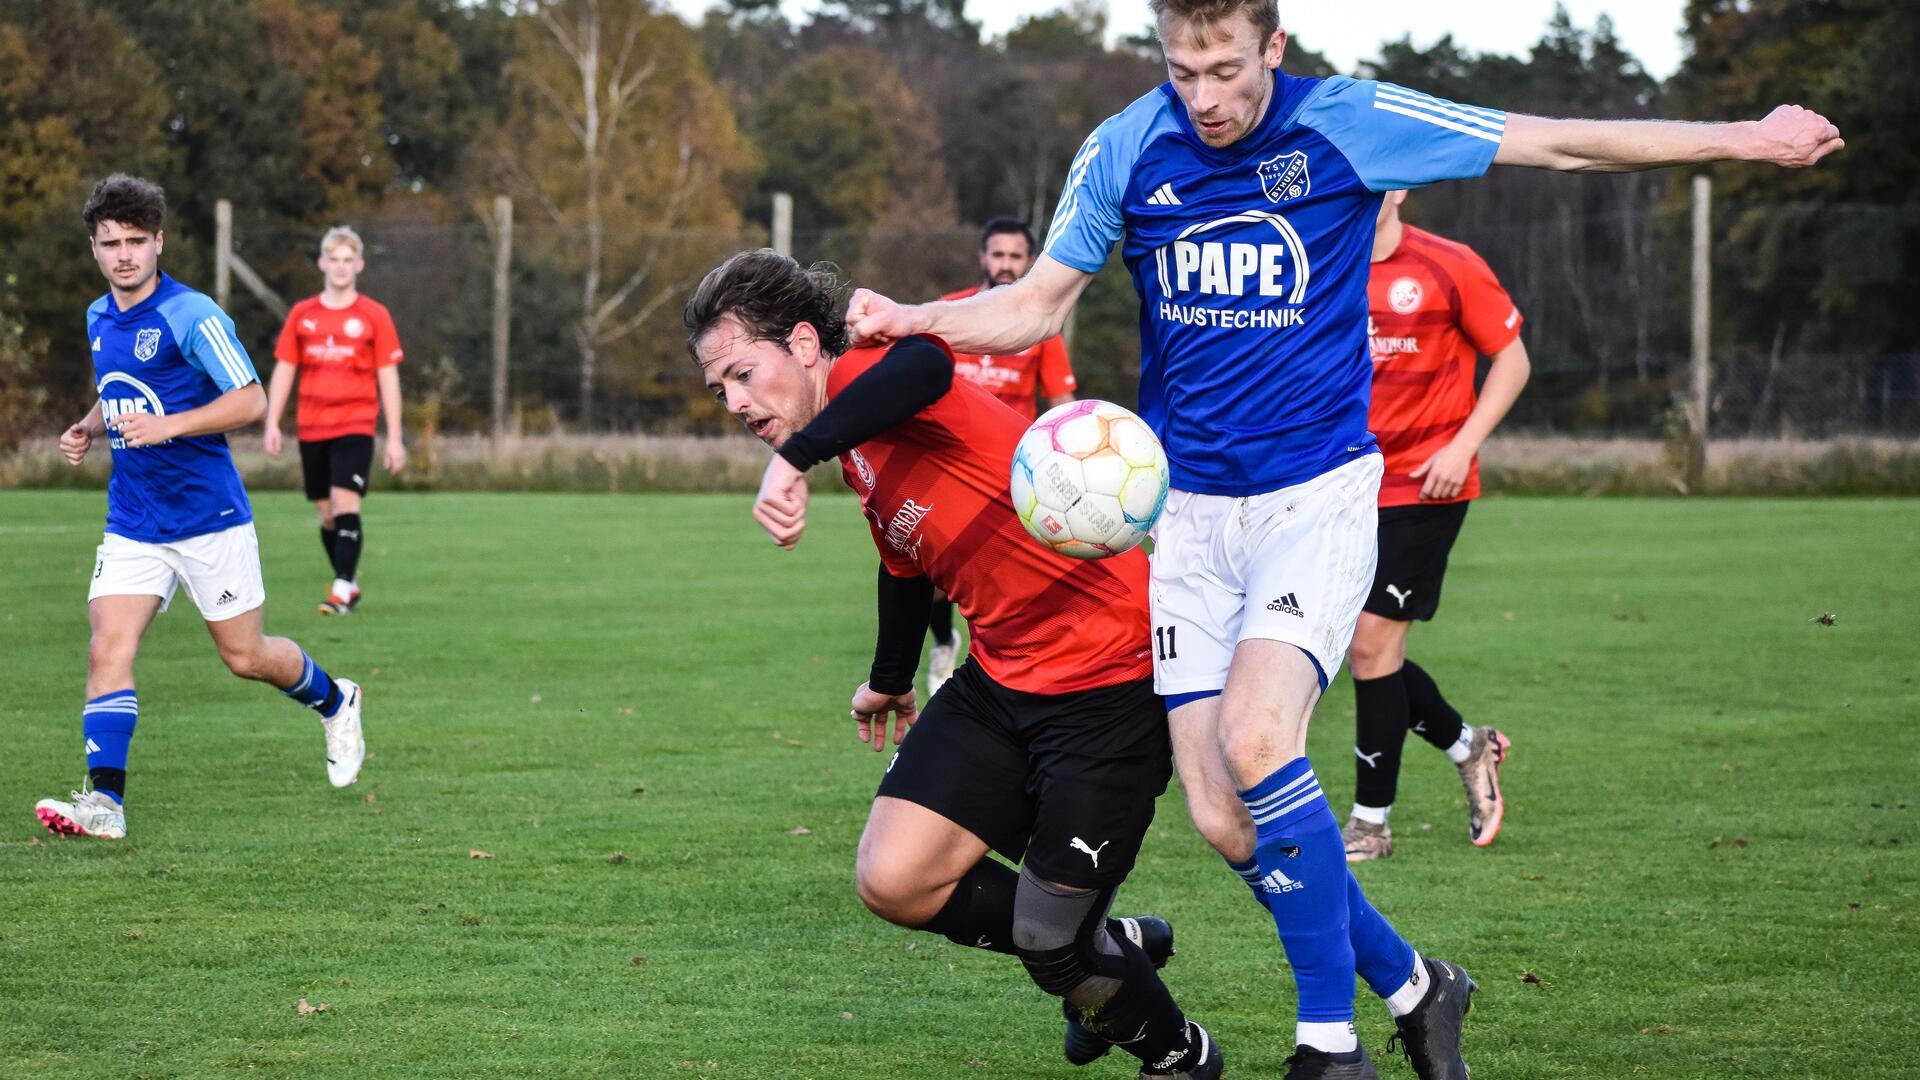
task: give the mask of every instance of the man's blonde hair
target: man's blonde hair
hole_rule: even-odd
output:
[[[1278,0],[1149,0],[1149,7],[1156,20],[1168,18],[1185,25],[1196,42],[1209,42],[1221,25],[1236,14],[1245,13],[1256,32],[1256,37],[1262,48],[1279,27]]]
[[[323,258],[335,247],[343,243],[349,245],[357,257],[364,257],[364,245],[360,236],[352,227],[345,225],[336,225],[325,233],[320,244],[320,253]]]

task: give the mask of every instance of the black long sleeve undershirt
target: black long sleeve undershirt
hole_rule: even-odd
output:
[[[918,336],[906,338],[893,345],[879,361],[848,383],[805,428],[789,437],[777,453],[802,472],[845,452],[905,421],[947,393],[954,379],[953,362],[946,352],[928,338]]]
[[[922,644],[935,591],[932,581],[924,576],[903,578],[893,575],[883,563],[879,569],[877,592],[878,626],[874,658],[868,685],[875,692],[894,695],[911,691],[921,658]]]

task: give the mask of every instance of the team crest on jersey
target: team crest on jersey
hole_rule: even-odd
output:
[[[1399,314],[1410,314],[1418,309],[1423,297],[1423,292],[1420,285],[1414,278],[1403,277],[1395,280],[1390,286],[1388,292],[1388,305]]]
[[[875,483],[875,475],[868,461],[858,450],[854,449],[849,454],[861,483],[868,489],[872,489]]]
[[[137,331],[134,345],[133,354],[137,360],[144,362],[153,358],[157,353],[161,338],[161,331],[157,328],[145,328]]]
[[[366,329],[364,323],[356,317],[349,317],[345,322],[343,327],[345,335],[350,338],[360,338]]]
[[[1310,193],[1311,187],[1307,152],[1293,151],[1260,162],[1256,170],[1264,192],[1270,201],[1278,203],[1295,199]]]

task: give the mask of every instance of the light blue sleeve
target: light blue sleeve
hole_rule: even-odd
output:
[[[1178,125],[1158,88],[1135,101],[1129,108],[1103,122],[1084,142],[1073,160],[1042,251],[1064,264],[1087,273],[1096,273],[1105,265],[1108,254],[1124,233],[1124,197],[1134,165],[1154,136]]]
[[[224,391],[230,391],[259,381],[250,357],[240,342],[232,321],[208,296],[194,292],[183,292],[162,306],[162,312],[186,361],[205,373]]]
[[[1482,176],[1491,165],[1505,129],[1505,112],[1453,103],[1388,83],[1332,77],[1301,109],[1296,121],[1324,135],[1348,160],[1368,189],[1377,192],[1413,188],[1448,180]]]

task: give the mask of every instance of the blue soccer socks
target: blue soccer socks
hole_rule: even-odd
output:
[[[1256,824],[1256,859],[1261,876],[1259,885],[1274,919],[1286,954],[1294,971],[1298,994],[1298,1019],[1302,1025],[1351,1024],[1356,954],[1349,936],[1349,878],[1339,826],[1305,757],[1295,759],[1241,794]],[[1321,1046],[1336,1053],[1346,1047]]]
[[[343,699],[334,681],[312,658],[302,651],[303,670],[301,678],[296,685],[281,691],[287,696],[319,712],[324,717],[331,718],[340,709]]]
[[[110,795],[117,801],[123,802],[129,746],[138,720],[138,699],[134,689],[126,689],[108,693],[89,700],[83,709],[83,731],[90,783],[93,789]]]

